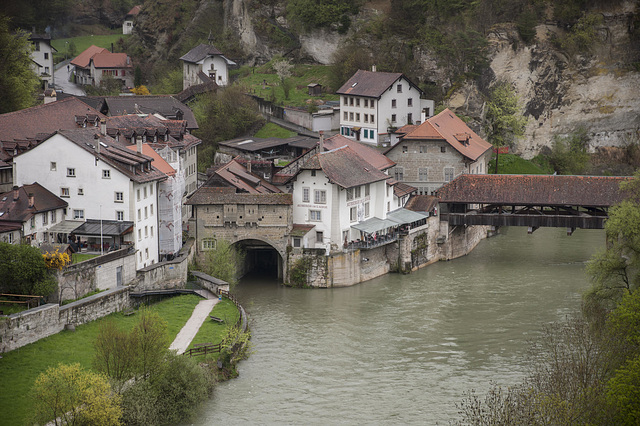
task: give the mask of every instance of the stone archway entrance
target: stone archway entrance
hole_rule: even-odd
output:
[[[254,274],[272,278],[276,277],[281,280],[283,279],[285,267],[282,254],[272,245],[264,241],[256,239],[244,239],[234,243],[233,246],[242,250],[245,254],[245,259],[244,263],[241,267],[240,275]]]

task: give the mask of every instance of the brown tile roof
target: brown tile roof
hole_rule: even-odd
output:
[[[474,161],[490,149],[492,145],[481,138],[467,126],[464,122],[448,109],[445,110],[425,121],[432,125],[435,130],[456,150],[466,157]]]
[[[244,204],[267,205],[292,205],[292,195],[286,193],[258,194],[236,193],[234,188],[219,188],[202,186],[191,195],[186,203],[188,205],[208,205],[231,204]]]
[[[394,191],[394,195],[399,198],[417,191],[417,188],[402,182],[397,182],[394,186],[393,184]]]
[[[359,70],[335,93],[340,94],[378,98],[395,82],[404,75],[400,73],[373,72],[362,70]]]
[[[125,96],[105,97],[104,100],[109,116],[117,116],[129,114],[153,114],[157,113],[168,119],[173,120],[177,119],[182,120],[187,120],[187,129],[197,129],[198,125],[191,109],[174,97],[169,95],[151,95],[147,96]]]
[[[142,6],[140,5],[135,5],[127,14],[127,16],[135,16],[139,14],[142,8]]]
[[[443,135],[439,132],[429,120],[426,121],[417,126],[414,126],[413,130],[411,130],[401,139],[414,140],[412,139],[425,140],[446,140]]]
[[[348,146],[355,151],[358,155],[366,160],[366,161],[380,170],[385,170],[394,166],[396,164],[381,152],[374,148],[365,145],[359,142],[345,137],[338,134],[324,140],[324,146],[325,150],[330,150],[339,148],[343,146]]]
[[[437,196],[442,203],[470,203],[513,205],[580,206],[605,207],[621,202],[624,197],[619,191],[619,184],[630,177],[575,176],[535,175],[484,175],[464,174],[437,190]]]
[[[251,152],[285,146],[295,146],[307,148],[313,148],[317,143],[317,139],[299,135],[287,138],[278,138],[274,137],[266,138],[244,137],[219,142],[218,145],[235,149],[240,151]]]
[[[307,169],[316,170],[321,169],[330,181],[344,188],[350,188],[370,183],[386,180],[390,177],[378,169],[356,153],[353,149],[347,146],[317,154],[310,159],[301,169]]]
[[[95,55],[102,52],[108,52],[108,49],[103,48],[93,45],[92,45],[84,51],[79,54],[78,56],[71,60],[71,64],[83,68],[87,68],[90,64],[91,58]]]
[[[247,171],[246,167],[239,163],[237,157],[229,162],[214,169],[211,169],[211,175],[204,186],[215,187],[219,187],[221,183],[225,186],[230,186],[236,188],[236,192],[244,192],[252,194],[259,194],[278,193],[283,192],[276,187],[255,175]]]
[[[18,197],[16,201],[13,190],[0,194],[0,221],[15,221],[24,223],[36,214],[53,210],[67,207],[68,203],[58,197],[36,182],[28,185],[24,185],[18,189]],[[33,207],[29,207],[29,194],[33,194],[34,199],[34,203]]]
[[[152,165],[159,170],[164,173],[168,176],[173,176],[176,174],[176,170],[159,155],[150,145],[145,143],[146,144],[142,144],[142,154],[153,159],[152,161]],[[136,152],[138,146],[134,145],[130,145],[126,147],[126,148],[132,151]]]
[[[133,68],[131,60],[126,53],[112,53],[108,51],[104,52],[104,51],[94,55],[91,59],[93,62],[95,68]]]
[[[316,225],[310,224],[293,224],[292,229],[290,233],[291,236],[300,237],[301,237],[307,234],[310,230],[314,229]]]
[[[86,119],[89,117],[105,118],[105,116],[85,103],[75,98],[71,97],[58,101],[0,115],[0,141],[7,141],[36,139],[39,134],[49,134],[61,129],[70,129],[79,128],[75,117],[83,117]]]
[[[199,94],[205,93],[214,92],[218,89],[218,85],[214,81],[210,81],[205,83],[190,86],[182,91],[175,95],[174,94],[175,98],[181,102],[186,102],[194,97]]]
[[[413,195],[408,201],[403,208],[414,211],[419,212],[429,212],[433,210],[438,204],[438,198],[434,196],[426,195]]]

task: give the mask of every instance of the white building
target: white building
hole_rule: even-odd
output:
[[[152,158],[141,154],[142,147],[140,142],[138,152],[133,152],[95,128],[86,129],[64,130],[57,132],[32,149],[14,158],[14,174],[17,185],[38,182],[68,203],[67,220],[85,221],[89,219],[131,224],[123,227],[120,244],[130,243],[135,246],[138,270],[159,261],[158,232],[158,184],[168,176],[151,165]],[[103,125],[101,131],[107,132]]]
[[[316,154],[301,167],[293,183],[293,220],[295,224],[315,225],[317,248],[323,247],[329,250],[331,244],[340,248],[344,242],[358,238],[358,232],[351,226],[372,217],[385,218],[387,213],[393,209],[394,192],[393,187],[387,184],[389,176],[370,164],[349,147],[345,146],[340,148]]]
[[[421,99],[423,92],[402,73],[392,73],[358,70],[336,93],[340,95],[340,133],[344,136],[367,143],[388,145],[390,141],[389,132],[404,125],[418,123],[423,115],[427,117],[433,114],[434,103],[430,100]]]
[[[53,53],[57,51],[51,44],[51,36],[47,34],[43,35],[32,33],[28,39],[34,44],[34,49],[31,53],[34,68],[42,83],[42,88],[45,89],[49,86],[54,84],[54,70]]]
[[[237,64],[226,57],[215,46],[208,44],[200,44],[179,59],[183,61],[183,90],[188,88],[188,87],[212,81],[221,86],[225,86],[229,84],[228,72],[228,68]]]
[[[141,5],[136,5],[128,12],[124,19],[122,28],[123,32],[123,35],[127,35],[133,33],[134,22],[137,16],[140,12],[142,7]]]

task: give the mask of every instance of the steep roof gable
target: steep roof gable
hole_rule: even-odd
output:
[[[91,58],[96,54],[109,51],[105,48],[103,48],[93,45],[92,45],[81,53],[71,61],[71,64],[83,68],[87,68],[90,64]]]
[[[31,218],[34,214],[67,207],[68,203],[52,193],[36,182],[32,184],[24,185],[16,190],[6,192],[0,195],[0,220],[24,222]],[[30,194],[33,198],[33,207],[30,207],[31,202],[29,199]]]
[[[414,84],[402,73],[397,73],[375,72],[363,70],[359,70],[335,93],[340,94],[378,98],[396,82],[400,79],[406,80],[410,86],[415,87],[422,95],[422,91]]]
[[[493,146],[480,137],[467,126],[463,121],[447,108],[443,111],[427,120],[433,127],[450,145],[464,156],[475,161]]]
[[[187,53],[179,59],[188,62],[196,63],[201,61],[209,56],[222,55],[222,53],[215,46],[208,44],[200,44],[192,49]]]
[[[132,68],[133,66],[130,59],[126,53],[112,53],[108,51],[104,51],[96,54],[91,58],[96,68]]]
[[[318,153],[305,164],[301,169],[321,169],[330,181],[344,188],[350,188],[362,185],[376,182],[388,179],[390,177],[378,169],[356,153],[353,149],[348,146],[344,146],[334,150]]]
[[[338,134],[324,140],[324,150],[330,150],[338,148],[346,145],[353,149],[357,154],[379,170],[385,170],[395,165],[395,163],[379,151],[371,147]]]

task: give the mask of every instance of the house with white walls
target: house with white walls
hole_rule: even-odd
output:
[[[462,174],[486,174],[492,146],[475,133],[459,118],[448,108],[409,131],[393,146],[384,153],[395,162],[395,166],[389,172],[396,180],[417,188],[419,194],[432,195],[442,186]]]
[[[123,23],[122,30],[123,35],[127,35],[132,33],[134,26],[134,22],[136,18],[142,9],[142,5],[136,5],[129,11],[125,17]]]
[[[414,124],[433,114],[434,102],[431,100],[421,99],[424,93],[402,73],[393,73],[359,70],[335,93],[340,94],[340,135],[371,144],[389,145],[391,141],[390,135],[394,130],[407,124]]]
[[[71,60],[70,64],[74,67],[75,82],[79,84],[88,85],[99,86],[104,79],[110,77],[120,82],[122,87],[132,88],[134,84],[134,68],[130,57],[125,53],[112,53],[107,49],[93,45]]]
[[[188,87],[210,82],[214,82],[220,86],[225,86],[229,84],[229,79],[228,68],[237,64],[235,62],[227,58],[214,46],[210,44],[200,44],[192,49],[180,58],[183,63],[183,90],[187,89]]]
[[[53,53],[58,51],[51,45],[51,36],[48,34],[39,34],[33,33],[29,36],[29,40],[34,46],[32,53],[31,51],[32,64],[36,72],[42,83],[42,89],[47,89],[49,86],[54,84],[54,70]]]
[[[142,154],[142,140],[138,142],[136,153],[128,150],[125,145],[106,135],[105,125],[99,129],[92,128],[57,131],[35,147],[13,158],[15,182],[19,185],[37,182],[68,203],[66,220],[86,222],[84,233],[77,232],[81,239],[83,235],[94,244],[99,243],[98,249],[130,244],[136,248],[137,270],[159,261],[158,230],[158,183],[167,178],[166,174],[152,166],[152,158]],[[105,228],[113,230],[113,234],[102,235]]]

